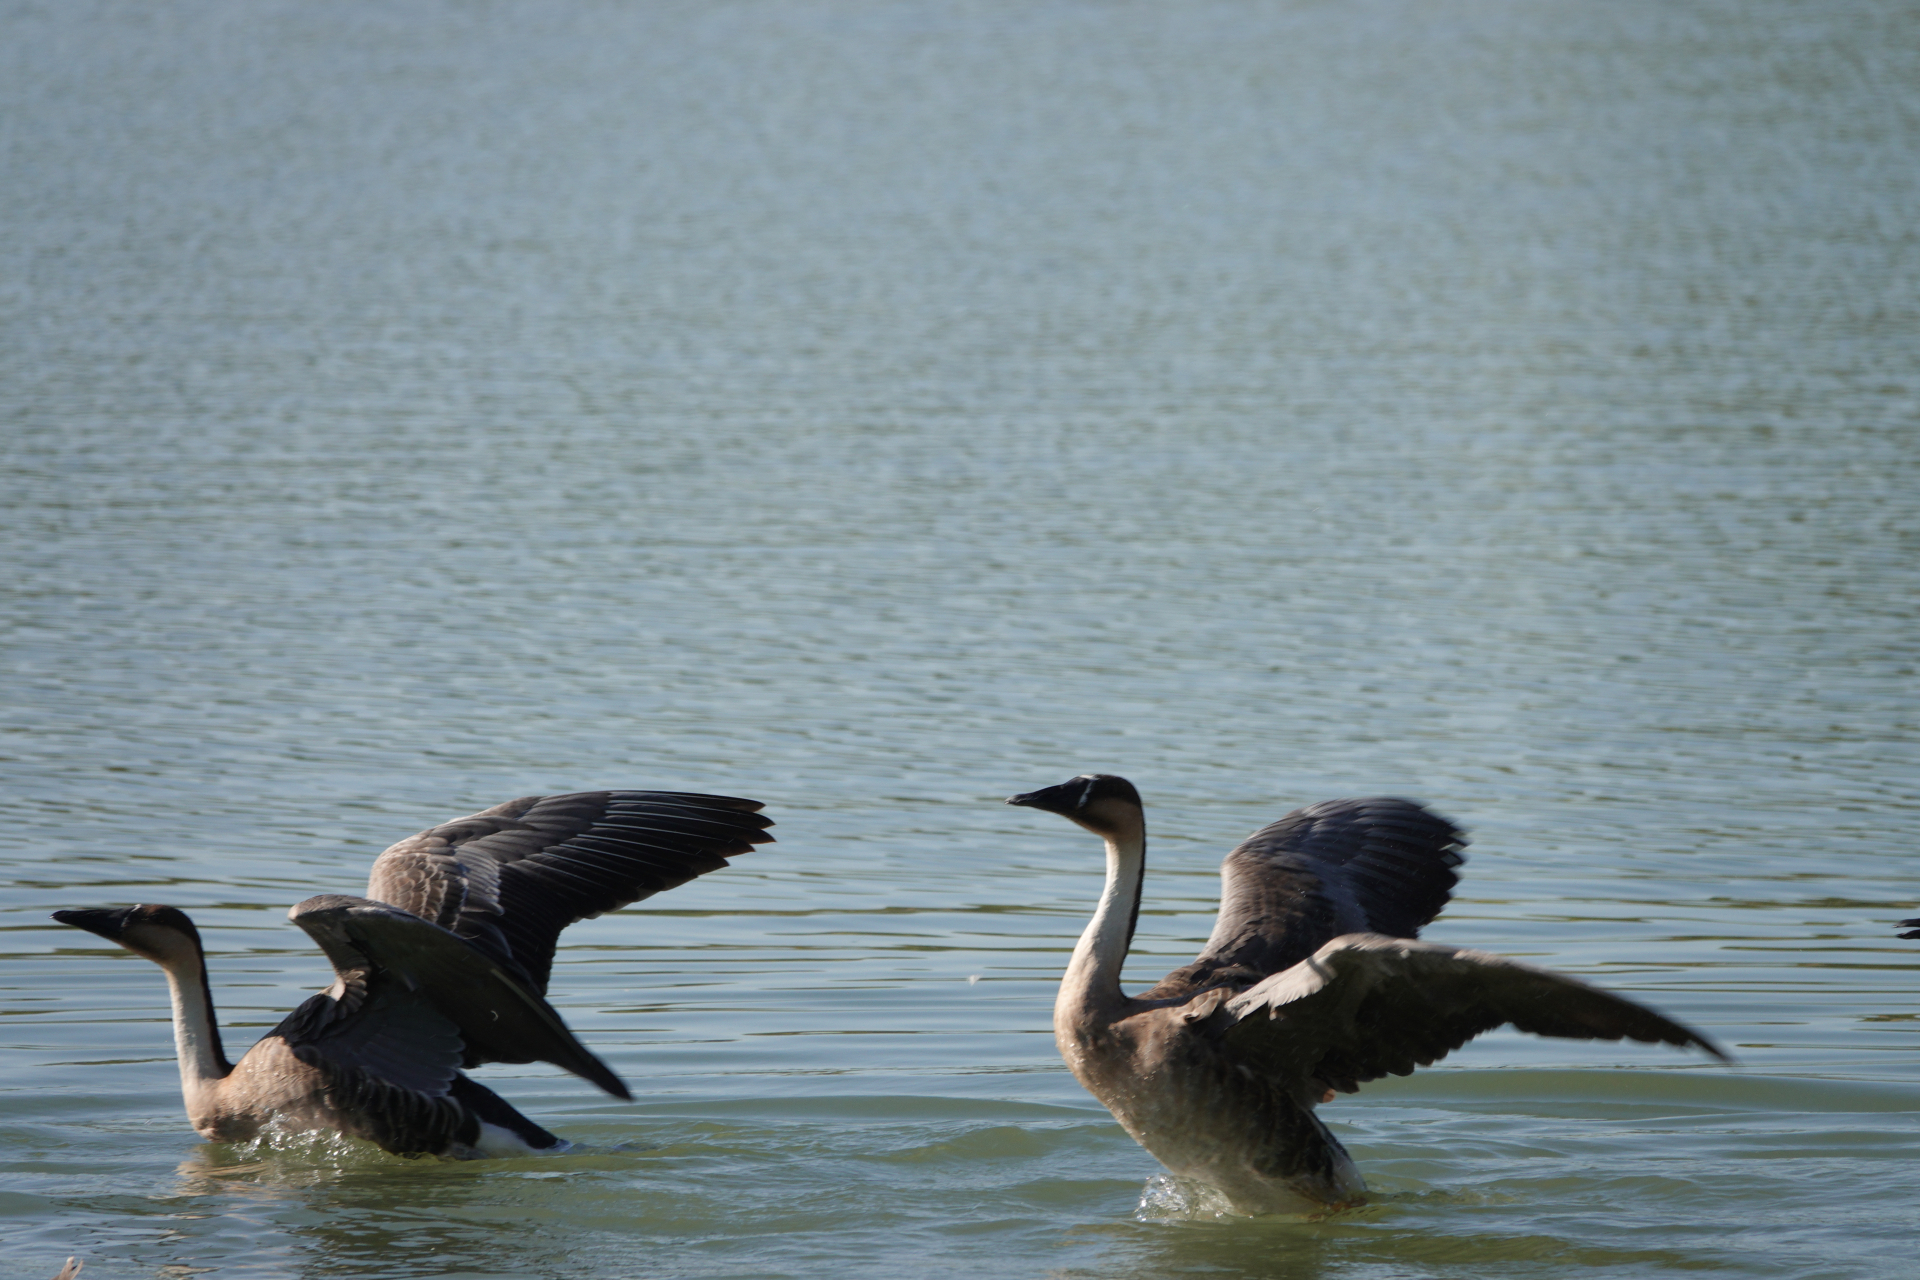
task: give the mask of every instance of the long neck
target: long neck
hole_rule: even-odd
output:
[[[185,1101],[190,1118],[198,1118],[211,1086],[229,1075],[233,1068],[224,1054],[207,981],[204,956],[197,944],[162,963],[170,988],[176,1047]]]
[[[1120,1007],[1126,1001],[1120,986],[1121,971],[1132,939],[1140,901],[1146,850],[1144,824],[1106,839],[1107,868],[1105,886],[1095,913],[1078,941],[1064,977],[1056,1004],[1056,1022]]]

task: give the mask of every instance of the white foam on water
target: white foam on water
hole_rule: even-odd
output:
[[[1155,1222],[1188,1221],[1210,1221],[1243,1216],[1237,1213],[1222,1192],[1207,1184],[1169,1174],[1161,1174],[1150,1178],[1143,1187],[1135,1216],[1142,1221]]]

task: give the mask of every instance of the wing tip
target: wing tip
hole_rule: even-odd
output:
[[[1666,1042],[1681,1048],[1696,1047],[1710,1055],[1724,1065],[1731,1066],[1738,1065],[1738,1060],[1710,1038],[1700,1033],[1683,1029],[1685,1033],[1681,1039],[1670,1039]]]
[[[597,1057],[583,1050],[585,1060],[583,1064],[572,1067],[579,1075],[612,1096],[624,1101],[633,1101],[633,1095],[627,1084]]]

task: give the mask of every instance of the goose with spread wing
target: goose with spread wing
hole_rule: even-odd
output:
[[[1410,801],[1388,798],[1331,800],[1307,806],[1256,832],[1226,857],[1219,919],[1200,956],[1136,997],[1123,994],[1119,980],[1137,920],[1145,861],[1145,817],[1138,792],[1124,777],[1090,774],[1007,801],[1062,815],[1105,839],[1106,889],[1068,964],[1053,1013],[1056,1044],[1076,1078],[1107,1107],[1134,1138],[1173,1172],[1218,1188],[1240,1213],[1311,1212],[1358,1203],[1366,1187],[1346,1152],[1315,1114],[1315,1106],[1387,1074],[1406,1075],[1502,1024],[1544,1036],[1654,1042],[1697,1047],[1725,1061],[1727,1056],[1704,1036],[1631,1001],[1566,976],[1488,954],[1413,940],[1449,900],[1466,841],[1453,824]]]
[[[313,937],[335,967],[335,984],[304,1002],[235,1063],[226,1059],[215,1020],[202,943],[192,920],[175,907],[154,905],[55,912],[54,920],[100,935],[161,966],[168,980],[186,1111],[195,1130],[211,1140],[252,1139],[268,1124],[357,1135],[397,1154],[490,1155],[562,1148],[564,1143],[463,1072],[485,1062],[551,1062],[626,1100],[626,1084],[576,1039],[544,997],[558,936],[568,925],[680,885],[773,838],[755,801],[694,793],[605,791],[516,799],[424,831],[387,849],[374,863],[365,898],[321,894],[293,906],[288,917]]]

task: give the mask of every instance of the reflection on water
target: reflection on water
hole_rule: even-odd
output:
[[[1920,946],[1890,936],[1915,909],[1916,470],[1920,17],[1869,2],[1187,4],[270,6],[183,0],[164,15],[108,0],[0,12],[0,505],[6,793],[0,1216],[8,1272],[46,1276],[77,1252],[88,1277],[1172,1275],[1387,1277],[1907,1275],[1915,1230]],[[1047,1026],[1053,983],[1100,886],[1098,851],[1011,815],[999,798],[1091,768],[1127,774],[1146,794],[1153,843],[1133,981],[1189,959],[1209,930],[1223,851],[1296,804],[1356,792],[1415,795],[1473,832],[1462,893],[1431,934],[1588,975],[1714,1034],[1742,1060],[1732,1071],[1648,1048],[1487,1037],[1411,1080],[1381,1082],[1327,1112],[1379,1195],[1372,1208],[1311,1223],[1191,1220],[1140,1205],[1155,1166],[1059,1068]],[[329,977],[286,905],[358,886],[392,839],[512,796],[599,786],[675,787],[764,798],[782,841],[688,887],[569,931],[553,980],[559,1011],[640,1095],[625,1106],[544,1068],[488,1068],[487,1082],[581,1149],[546,1160],[451,1164],[320,1145],[209,1146],[183,1124],[161,981],[142,960],[49,926],[50,909],[143,899],[188,907],[207,936],[215,998],[236,1049]]]

